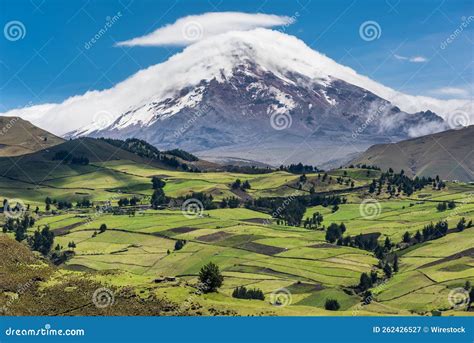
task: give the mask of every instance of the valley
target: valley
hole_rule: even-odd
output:
[[[7,199],[1,218],[4,229],[0,237],[0,259],[4,270],[0,287],[0,307],[6,315],[278,315],[291,316],[346,315],[469,315],[470,302],[465,298],[474,280],[474,227],[474,186],[468,183],[426,179],[411,179],[396,171],[386,171],[370,165],[351,165],[326,171],[295,165],[271,170],[267,168],[234,169],[194,158],[179,152],[157,152],[143,142],[122,142],[120,147],[99,139],[82,138],[65,142],[31,154],[0,158],[0,198]],[[224,282],[212,291],[202,289],[201,269],[211,263],[217,266]],[[264,299],[243,299],[234,296],[238,287],[261,291]],[[45,250],[46,240],[36,240],[35,235],[51,236],[45,230],[54,234],[54,242]],[[97,306],[96,291],[104,289],[105,306]],[[35,218],[22,233],[21,223],[26,218]],[[436,227],[427,230],[432,222]]]

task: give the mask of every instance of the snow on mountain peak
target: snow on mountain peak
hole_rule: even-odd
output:
[[[173,115],[185,107],[193,107],[201,100],[203,90],[198,87],[202,81],[216,80],[222,82],[230,78],[236,67],[248,64],[256,65],[260,70],[271,72],[285,82],[295,84],[288,76],[292,74],[300,74],[321,85],[328,85],[334,79],[339,79],[367,90],[391,102],[404,111],[411,113],[430,110],[445,118],[457,109],[468,112],[472,119],[472,102],[465,100],[440,100],[431,98],[409,96],[384,86],[364,76],[358,74],[350,68],[341,65],[324,55],[313,50],[298,38],[276,31],[261,28],[249,31],[234,31],[211,37],[193,44],[164,62],[141,70],[112,88],[101,91],[90,91],[82,95],[72,97],[59,104],[48,104],[10,111],[2,115],[19,116],[57,134],[62,134],[82,128],[79,132],[86,135],[98,127],[93,121],[99,111],[108,113],[109,124],[113,124],[115,128],[123,128],[129,125],[148,125],[156,121]],[[284,95],[276,93],[274,98],[287,107],[291,108],[291,99]],[[192,87],[197,87],[183,98],[172,101],[182,90]],[[332,101],[325,93],[326,102]],[[121,116],[120,121],[115,122]]]

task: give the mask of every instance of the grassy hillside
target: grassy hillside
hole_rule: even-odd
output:
[[[472,151],[474,144],[474,124],[472,126],[458,130],[451,130],[431,135],[416,138],[392,144],[381,144],[372,146],[364,153],[361,156],[350,162],[350,164],[362,164],[375,165],[385,170],[396,165],[398,169],[404,169],[409,175],[428,176],[439,175],[442,179],[451,180],[474,181],[474,160],[472,157]]]
[[[17,156],[32,153],[41,150],[49,148],[56,145],[61,144],[64,140],[52,134],[33,125],[29,122],[17,117],[6,117],[0,116],[0,157],[5,156]]]
[[[429,183],[409,194],[397,190],[385,181],[379,192],[370,188],[373,181],[387,176],[377,169],[347,168],[301,175],[278,171],[262,174],[248,174],[213,171],[196,173],[173,169],[98,140],[83,139],[65,143],[45,151],[16,159],[16,165],[0,158],[0,197],[24,205],[23,216],[33,216],[36,222],[27,231],[28,238],[19,243],[14,241],[15,231],[7,229],[0,236],[0,256],[7,278],[2,278],[0,299],[9,314],[47,314],[254,315],[410,315],[440,313],[450,315],[470,314],[465,307],[456,307],[450,301],[451,292],[464,286],[467,280],[474,284],[473,264],[474,228],[455,229],[461,219],[474,220],[473,186],[461,183]],[[217,265],[224,279],[217,292],[199,293],[199,275],[201,268],[210,262]],[[54,245],[46,257],[32,251],[31,237],[47,226],[54,234]],[[169,204],[160,209],[150,208],[153,177],[159,177],[166,183],[163,189]],[[198,197],[194,192],[212,195],[214,200],[194,214],[182,210],[184,197]],[[449,230],[439,237],[417,241],[413,238],[428,225],[446,220]],[[114,304],[103,309],[97,308],[91,300],[96,289],[108,288],[116,298]],[[301,223],[292,225],[277,215],[296,202],[304,205]],[[89,164],[60,163],[52,157],[64,149],[89,159]],[[238,299],[232,296],[236,287],[262,290],[265,300]],[[331,224],[345,224],[344,238],[352,237],[350,244],[327,239]],[[374,237],[376,244],[383,247],[388,237],[390,245],[381,256],[376,250],[357,246],[355,239]],[[375,279],[366,291],[359,287],[363,272]],[[238,198],[237,208],[221,208],[223,199]],[[387,276],[384,266],[394,267],[394,255],[398,256],[398,269]],[[338,311],[325,309],[328,299],[338,300]],[[236,179],[249,182],[250,189],[235,188]],[[318,214],[323,215],[318,225],[308,225],[307,221]],[[331,197],[341,198],[337,206],[325,202]],[[449,203],[451,207],[441,211],[436,208],[439,203]],[[32,283],[24,293],[17,290],[31,279]],[[138,199],[134,205],[120,203],[122,199]],[[9,213],[3,213],[0,218],[5,227]],[[59,207],[59,202],[71,202],[71,208]],[[86,198],[92,204],[76,206]],[[370,302],[365,301],[368,290],[372,293]],[[46,196],[55,201],[46,207]],[[399,174],[392,174],[388,180],[400,178]],[[411,238],[403,243],[406,231]],[[102,224],[106,225],[105,232],[99,231]],[[15,252],[3,258],[5,251]],[[16,269],[16,262],[24,267]]]

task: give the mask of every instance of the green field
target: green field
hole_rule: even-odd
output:
[[[54,245],[60,245],[62,251],[71,250],[71,255],[61,264],[52,268],[45,277],[40,278],[38,289],[46,293],[59,285],[87,280],[116,289],[126,288],[140,298],[155,297],[183,307],[191,298],[195,308],[193,314],[281,315],[423,315],[438,311],[448,314],[467,314],[464,308],[455,308],[448,302],[451,289],[462,287],[467,280],[474,284],[474,227],[460,232],[453,229],[462,217],[472,221],[474,217],[473,185],[448,182],[443,190],[435,190],[430,185],[410,195],[370,195],[367,190],[372,179],[379,177],[381,171],[356,168],[331,170],[324,182],[320,173],[308,174],[306,182],[300,186],[300,175],[279,171],[263,174],[244,174],[215,171],[195,173],[166,169],[127,159],[115,159],[110,161],[96,160],[85,166],[62,165],[48,160],[20,162],[14,166],[1,159],[0,198],[21,200],[37,219],[29,234],[47,225],[55,234]],[[317,194],[337,194],[346,200],[335,210],[330,206],[308,206],[302,219],[311,218],[317,211],[324,216],[318,229],[283,224],[272,218],[271,211],[244,208],[245,200],[269,197],[289,198],[307,195],[312,186]],[[241,199],[240,207],[205,210],[197,216],[184,216],[179,203],[163,209],[151,209],[149,205],[152,192],[151,179],[155,175],[166,181],[165,194],[173,200],[198,191],[212,196],[217,206],[222,199],[234,196]],[[356,247],[327,243],[325,236],[330,223],[345,223],[345,235],[376,234],[381,245],[388,237],[394,245],[389,254],[399,256],[399,270],[386,280],[374,252]],[[195,295],[200,269],[209,262],[216,263],[224,277],[224,282],[217,292]],[[431,222],[436,222],[446,220],[450,229],[445,236],[410,246],[400,245],[405,231],[413,235]],[[357,289],[361,274],[372,272],[381,277],[371,290],[373,297],[371,304],[363,304],[362,294]],[[103,212],[94,207],[106,203],[117,210],[119,198],[134,196],[140,200],[136,206],[128,206],[134,214]],[[262,289],[266,300],[248,300],[233,298],[232,291],[239,286]],[[46,210],[45,197],[73,202],[73,208]],[[363,214],[361,207],[367,197],[376,202],[376,215],[372,217]],[[231,184],[237,179],[250,182],[251,188],[243,193],[234,191]],[[279,292],[286,292],[286,306],[274,306],[271,299]],[[453,209],[439,212],[435,206],[441,201],[453,201],[458,205]],[[341,307],[336,311],[325,310],[326,299],[336,299]],[[94,206],[87,208],[75,208],[75,202],[88,198]],[[174,250],[177,240],[187,240],[182,250]],[[1,239],[13,239],[13,233],[6,232]],[[102,223],[108,225],[105,232],[97,233]],[[75,248],[67,248],[70,242],[75,242]],[[36,215],[32,213],[37,205],[40,209]],[[9,299],[5,291],[0,299]]]

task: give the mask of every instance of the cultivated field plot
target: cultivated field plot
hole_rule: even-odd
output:
[[[58,252],[69,251],[70,255],[53,272],[54,277],[41,285],[45,290],[81,276],[112,287],[130,287],[137,296],[144,298],[155,296],[181,305],[191,299],[200,315],[223,314],[252,315],[404,315],[442,313],[457,314],[472,313],[453,307],[449,300],[451,290],[465,287],[466,281],[474,282],[474,228],[456,230],[457,223],[464,217],[467,221],[474,219],[473,186],[450,182],[443,190],[436,190],[429,186],[408,196],[368,193],[368,184],[381,175],[380,171],[357,168],[339,169],[326,173],[311,173],[302,181],[301,176],[282,171],[263,174],[247,174],[220,172],[191,173],[182,171],[162,169],[128,160],[113,160],[104,162],[97,161],[88,166],[59,165],[53,175],[48,175],[49,162],[40,163],[34,179],[14,168],[5,171],[0,180],[0,196],[20,199],[32,209],[38,207],[35,224],[27,230],[29,234],[47,226],[55,234],[54,243]],[[245,201],[266,197],[292,200],[299,196],[309,196],[311,186],[320,197],[337,195],[345,200],[337,206],[306,206],[300,225],[290,225],[270,214],[282,209],[244,208]],[[184,213],[179,205],[153,210],[149,205],[152,193],[151,180],[157,176],[166,183],[162,191],[171,199],[192,195],[194,191],[213,196],[216,209],[203,209],[196,215]],[[374,251],[327,241],[327,232],[331,224],[345,224],[344,236],[377,237],[378,244],[384,246],[387,237],[392,244],[387,258],[393,263],[394,255],[398,257],[397,271],[387,278],[380,259]],[[201,268],[211,262],[218,266],[224,280],[217,292],[195,295]],[[448,221],[448,232],[443,237],[419,243],[401,244],[406,231],[413,237],[430,222]],[[233,298],[234,289],[241,286],[262,291],[265,301]],[[376,280],[370,289],[372,295],[370,303],[364,302],[364,293],[360,289],[361,276],[364,272]],[[45,197],[72,202],[72,208],[46,210]],[[236,208],[219,208],[220,201],[230,197],[241,198],[240,206]],[[250,182],[251,189],[236,192],[231,185],[237,179]],[[305,227],[302,223],[318,214],[323,215],[317,227]],[[120,198],[136,196],[137,205],[119,206]],[[444,202],[454,202],[456,207],[440,211],[436,206]],[[75,203],[87,198],[94,205],[86,208],[76,207]],[[327,309],[327,299],[338,302],[337,311]],[[104,204],[117,211],[102,211]]]

